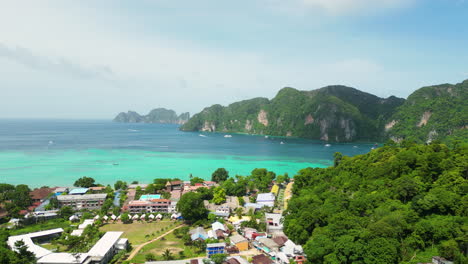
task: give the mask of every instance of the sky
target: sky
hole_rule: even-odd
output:
[[[0,0],[0,118],[112,119],[118,112],[132,110],[145,114],[154,108],[165,107],[180,112],[197,113],[205,107],[218,103],[223,105],[255,97],[273,98],[282,87],[292,87],[302,90],[312,90],[328,85],[342,84],[384,97],[393,95],[405,98],[415,90],[423,86],[444,83],[458,83],[468,78],[468,0],[240,0],[232,1],[210,0],[185,1],[173,0],[68,0],[14,1]]]

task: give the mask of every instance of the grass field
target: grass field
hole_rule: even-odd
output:
[[[125,233],[121,236],[127,238],[132,245],[135,246],[151,240],[155,238],[173,228],[181,224],[180,222],[176,222],[168,220],[162,220],[164,221],[146,222],[138,222],[136,221],[130,224],[114,223],[106,224],[99,229],[102,231],[122,231]]]
[[[163,252],[167,249],[169,249],[173,255],[174,259],[185,259],[197,257],[206,255],[205,251],[197,255],[195,248],[187,246],[185,246],[182,240],[178,238],[172,233],[166,235],[164,240],[159,240],[151,243],[143,247],[141,251],[130,261],[133,263],[142,263],[146,262],[145,255],[152,252],[156,256],[156,260],[163,260],[161,256]],[[180,252],[184,252],[181,257]]]
[[[62,219],[55,219],[51,220],[48,220],[48,221],[30,225],[16,229],[12,229],[10,232],[10,235],[19,235],[34,232],[52,229],[59,228],[65,228],[70,226],[70,222]]]

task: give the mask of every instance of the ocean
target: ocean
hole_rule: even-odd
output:
[[[189,179],[190,174],[209,180],[213,171],[220,167],[226,168],[231,176],[240,175],[249,175],[254,168],[266,168],[278,174],[288,173],[292,177],[298,170],[308,167],[327,167],[333,165],[333,153],[338,152],[352,156],[369,152],[374,143],[332,144],[326,147],[324,142],[303,139],[270,137],[236,134],[229,138],[221,133],[183,132],[178,130],[178,126],[170,124],[143,124],[117,123],[99,120],[23,120],[5,119],[0,121],[0,182],[14,184],[27,184],[32,187],[49,186],[72,186],[75,180],[83,176],[93,177],[97,183],[112,184],[119,179],[129,182],[149,183],[156,178],[179,178],[183,180]]]

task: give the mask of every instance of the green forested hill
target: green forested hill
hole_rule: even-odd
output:
[[[294,178],[293,196],[289,203],[284,223],[287,236],[294,241],[305,245],[304,249],[310,263],[407,263],[430,262],[430,256],[437,255],[454,260],[458,263],[467,263],[468,237],[468,144],[457,144],[452,150],[442,144],[418,145],[403,141],[402,146],[388,145],[374,150],[367,154],[354,157],[343,157],[336,155],[335,167],[325,168],[309,168],[301,170]]]
[[[395,140],[408,139],[420,142],[425,142],[437,139],[445,141],[456,139],[468,140],[468,79],[463,82],[455,85],[447,84],[425,87],[419,89],[410,95],[407,100],[389,120],[386,127],[389,136]]]
[[[182,124],[188,121],[190,117],[189,113],[183,113],[178,116],[175,111],[163,108],[157,108],[152,110],[146,115],[140,115],[136,112],[132,111],[128,111],[127,113],[123,112],[119,113],[114,119],[113,122],[134,123],[161,123],[178,124]]]
[[[235,103],[228,106],[214,105],[193,116],[181,129],[187,131],[234,132],[280,136],[290,136],[343,142],[359,140],[380,140],[384,137],[383,129],[385,122],[394,112],[397,107],[403,104],[404,99],[393,97],[385,99],[345,86],[329,86],[317,90],[309,91],[301,91],[288,87],[281,89],[271,101],[265,98],[256,98]]]

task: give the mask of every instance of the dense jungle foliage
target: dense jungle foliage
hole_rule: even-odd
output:
[[[186,131],[235,132],[281,136],[290,136],[325,140],[332,141],[379,140],[384,136],[383,129],[385,122],[394,112],[397,107],[403,104],[404,99],[392,97],[385,99],[345,86],[329,86],[317,90],[309,91],[301,91],[288,87],[281,89],[271,101],[265,98],[256,98],[234,103],[226,107],[219,105],[214,105],[205,109],[191,118],[181,129]]]
[[[417,255],[428,251],[459,263],[467,263],[468,232],[468,144],[459,143],[452,149],[438,142],[427,145],[419,145],[405,141],[400,145],[390,143],[367,154],[351,157],[335,154],[335,167],[325,168],[307,168],[300,171],[294,178],[293,197],[290,201],[284,222],[286,235],[294,241],[304,245],[304,249],[310,263],[412,263]]]

